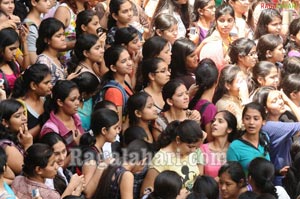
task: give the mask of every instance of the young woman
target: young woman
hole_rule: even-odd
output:
[[[100,39],[95,35],[86,33],[87,34],[82,34],[78,36],[75,44],[74,51],[75,56],[73,57],[72,58],[72,64],[69,65],[68,70],[69,73],[75,72],[76,73],[89,72],[93,74],[98,77],[99,80],[107,70],[102,67],[102,65],[97,64],[100,63],[105,59],[103,59],[104,53],[104,46]]]
[[[197,0],[194,2],[194,6],[193,17],[194,15],[193,25],[198,28],[199,36],[199,40],[198,44],[200,44],[206,37],[208,32],[211,27],[213,22],[215,19],[215,10],[216,8],[215,1],[211,0]]]
[[[4,176],[6,171],[8,167],[7,166],[7,156],[3,148],[0,147],[0,197],[11,199],[15,199],[16,197],[14,193],[10,187],[5,180]]]
[[[283,42],[280,36],[272,34],[266,34],[259,38],[257,45],[257,52],[258,60],[261,61],[268,61],[281,66],[280,62],[282,62],[284,58],[285,54],[285,50],[283,47]]]
[[[186,192],[181,193],[182,185],[182,180],[180,176],[174,171],[170,171],[166,170],[168,171],[163,171],[155,178],[154,185],[154,191],[147,197],[145,198],[150,199],[158,199],[163,198],[174,199],[178,199],[179,197],[183,198],[183,195],[186,195]]]
[[[14,180],[12,184],[12,188],[16,194],[17,197],[22,198],[32,198],[32,190],[38,189],[40,194],[42,198],[59,199],[67,195],[70,195],[70,192],[65,192],[61,195],[56,191],[48,187],[45,183],[46,178],[53,178],[57,175],[58,165],[55,156],[52,149],[49,145],[37,143],[30,146],[26,152],[26,155],[24,159],[24,163],[23,170],[24,176],[19,176]],[[79,196],[84,188],[83,185],[75,187],[73,194]]]
[[[0,102],[1,121],[0,128],[1,128],[0,135],[0,145],[5,151],[8,157],[7,162],[8,167],[12,170],[15,175],[19,175],[22,172],[23,158],[25,152],[33,143],[32,139],[32,135],[28,132],[27,125],[27,119],[25,110],[23,104],[18,101],[14,99],[8,99]],[[9,179],[12,180],[15,176],[10,176]]]
[[[275,171],[274,165],[269,161],[263,158],[259,157],[256,158],[250,162],[248,169],[249,170],[248,177],[248,181],[252,188],[253,188],[253,192],[257,192],[256,193],[261,195],[262,194],[268,193],[272,195],[277,199],[287,199],[291,198],[289,196],[283,187],[279,186],[275,186],[272,181],[274,177]]]
[[[39,28],[38,37],[36,42],[37,52],[38,57],[37,58],[36,63],[43,64],[47,65],[51,71],[51,82],[53,85],[59,80],[66,79],[67,76],[65,68],[61,63],[58,58],[58,54],[62,49],[66,47],[64,27],[63,23],[58,20],[54,18],[49,18],[42,21]]]
[[[245,174],[241,165],[237,162],[233,161],[234,162],[228,162],[220,168],[219,173],[218,171],[220,195],[222,199],[238,199],[240,194],[244,192],[246,192],[249,187],[247,187],[247,180]]]
[[[289,34],[288,39],[285,45],[285,47],[287,54],[288,57],[300,57],[300,41],[298,38],[299,38],[300,26],[300,19],[298,18],[292,21],[289,26]],[[298,34],[298,37],[297,36]]]
[[[18,77],[20,73],[20,69],[14,59],[16,52],[19,46],[19,37],[17,33],[14,29],[10,28],[8,28],[0,30],[0,39],[1,37],[0,49],[1,53],[0,54],[0,78],[4,79],[4,86],[6,93],[8,97],[12,91],[14,87],[15,82]]]
[[[260,61],[253,67],[252,72],[252,80],[254,84],[253,83],[252,89],[253,87],[253,91],[252,95],[255,94],[257,88],[264,86],[272,86],[276,88],[280,87],[279,86],[279,77],[280,79],[279,69],[276,65],[271,62],[265,61]]]
[[[269,137],[261,129],[266,119],[266,114],[264,108],[261,104],[254,102],[250,102],[252,103],[247,104],[244,109],[242,115],[242,120],[246,131],[242,134],[241,138],[233,141],[229,146],[227,153],[227,161],[236,161],[240,163],[245,173],[247,173],[248,169],[248,165],[254,158],[258,157],[262,157],[270,161],[269,150]]]
[[[216,105],[218,111],[224,110],[228,110],[233,113],[236,117],[238,122],[238,129],[243,129],[242,123],[241,118],[242,120],[243,102],[240,96],[247,96],[244,93],[248,91],[244,89],[247,85],[246,81],[243,76],[243,73],[238,66],[233,65],[229,65],[229,66],[224,67],[221,72],[218,84],[216,88],[215,94],[213,98],[213,101]],[[245,97],[244,98],[244,102],[246,101]]]
[[[62,49],[60,50],[68,50],[61,55],[60,59],[62,63],[62,64],[66,65],[71,58],[71,53],[70,49],[73,49],[75,44],[76,38],[76,34],[75,30],[76,24],[76,18],[78,13],[89,8],[89,5],[87,1],[73,0],[63,0],[56,10],[54,17],[58,20],[62,22],[65,28],[65,33],[66,43],[67,44],[61,47]]]
[[[108,100],[114,103],[118,108],[119,121],[122,122],[123,120],[123,116],[125,116],[125,109],[127,102],[128,98],[134,93],[131,87],[125,79],[126,75],[130,75],[133,70],[133,66],[132,61],[128,52],[124,47],[120,46],[112,46],[106,50],[104,54],[104,58],[106,66],[109,70],[104,76],[102,80],[102,95],[103,99]]]
[[[254,35],[254,39],[260,39],[263,35],[268,34],[274,34],[278,36],[280,35],[284,36],[286,35],[282,34],[282,17],[280,13],[277,9],[273,9],[271,8],[269,9],[264,9],[260,14],[257,23]]]
[[[49,145],[52,149],[57,163],[59,167],[58,167],[56,176],[52,179],[53,178],[47,178],[45,182],[46,185],[52,188],[58,192],[61,195],[65,193],[65,195],[70,195],[74,191],[75,191],[78,186],[84,186],[85,183],[83,175],[79,176],[76,174],[73,175],[68,169],[64,168],[64,167],[68,166],[69,158],[71,158],[67,156],[68,150],[67,152],[66,144],[65,140],[58,134],[54,132],[53,132],[46,134],[43,138],[38,141],[41,143]]]
[[[153,17],[154,15],[154,19],[158,14],[163,13],[167,13],[171,15],[176,19],[178,23],[177,30],[178,34],[177,38],[184,37],[185,37],[190,24],[188,5],[187,1],[164,0],[159,0],[155,11]]]
[[[93,109],[95,100],[93,99],[99,91],[100,87],[100,83],[98,77],[93,74],[89,72],[83,72],[73,79],[71,80],[77,84],[81,98],[80,104],[78,110],[78,114],[81,120],[83,129],[86,131],[90,131],[90,126],[91,116]]]
[[[141,194],[147,188],[153,188],[155,178],[163,171],[167,170],[171,170],[177,172],[183,179],[183,186],[188,189],[191,189],[197,176],[202,174],[202,169],[200,165],[200,161],[196,151],[198,147],[205,137],[198,123],[194,121],[190,120],[185,120],[181,122],[177,120],[170,123],[165,131],[161,136],[159,141],[160,145],[160,150],[156,153],[151,162],[150,167],[145,178],[141,190]],[[189,161],[193,159],[195,161]]]
[[[185,85],[188,90],[195,81],[194,73],[196,68],[198,64],[198,56],[195,51],[196,47],[194,43],[188,39],[186,38],[181,38],[177,40],[176,40],[172,47],[172,51],[170,68],[172,69],[171,78],[174,79],[179,79],[184,82]]]
[[[139,196],[133,196],[134,184],[134,174],[142,171],[146,163],[147,156],[147,152],[148,148],[146,142],[139,140],[135,140],[130,143],[127,148],[127,153],[123,156],[122,160],[113,166],[109,166],[103,173],[94,195],[92,198],[96,199],[97,198],[104,198],[109,197],[107,198],[126,199],[132,199]]]
[[[111,45],[114,43],[115,33],[118,28],[129,27],[133,17],[132,3],[128,0],[118,0],[114,1],[110,1],[109,6],[110,13],[107,24],[108,31],[107,35],[106,44]]]
[[[201,50],[199,56],[201,61],[204,58],[211,58],[216,64],[219,70],[220,71],[224,66],[228,62],[226,57],[228,52],[229,45],[231,44],[232,40],[230,36],[230,32],[232,29],[234,25],[235,19],[234,11],[232,7],[231,6],[227,4],[223,4],[216,9],[215,22],[215,27],[208,33],[208,37],[207,39],[203,41],[203,46]]]
[[[55,132],[61,135],[66,141],[68,147],[80,144],[79,143],[80,136],[84,133],[84,129],[82,128],[82,124],[78,115],[77,116],[77,112],[80,102],[80,96],[79,91],[77,86],[74,82],[67,80],[59,80],[54,86],[52,90],[51,107],[49,111],[51,113],[46,112],[50,117],[43,126],[40,133],[41,137],[46,134],[50,132]]]
[[[157,57],[163,59],[166,64],[169,65],[170,65],[171,61],[171,56],[172,54],[171,49],[171,45],[169,42],[169,41],[162,37],[157,36],[153,36],[147,40],[146,41],[143,45],[142,52],[143,60],[147,60],[148,59]]]
[[[201,60],[196,70],[195,69],[196,83],[198,89],[189,104],[189,108],[199,111],[201,116],[201,127],[207,134],[207,141],[212,141],[213,139],[211,132],[211,125],[213,118],[216,114],[217,110],[216,106],[212,103],[212,99],[217,85],[217,81],[219,76],[218,70],[215,64],[211,59],[206,58]]]
[[[83,34],[87,33],[89,34],[98,35],[98,32],[96,31],[99,31],[101,27],[100,23],[99,18],[96,12],[92,10],[85,10],[80,12],[79,12],[76,19],[76,25],[75,29],[76,31],[76,38]]]
[[[247,25],[246,17],[248,14],[250,3],[249,1],[242,1],[234,0],[230,0],[229,3],[232,7],[234,9],[235,19],[235,25],[231,32],[231,34],[236,35],[237,38],[253,38],[253,33],[248,24]]]
[[[93,134],[91,143],[82,143],[84,136],[81,140],[81,145],[83,149],[83,153],[82,155],[83,161],[83,165],[81,171],[85,178],[86,187],[84,193],[89,198],[93,196],[95,192],[97,187],[97,183],[100,179],[103,172],[103,168],[101,168],[101,163],[105,163],[105,162],[109,164],[112,159],[110,158],[112,154],[107,154],[107,151],[103,151],[103,147],[106,142],[113,143],[116,139],[116,138],[120,131],[120,127],[119,120],[117,113],[111,110],[105,108],[99,109],[92,114],[91,127]],[[88,133],[85,137],[92,137]]]
[[[28,121],[27,120],[28,126],[28,131],[32,134],[33,138],[37,138],[41,129],[39,121],[39,117],[44,113],[44,105],[45,97],[51,94],[52,87],[51,80],[51,73],[49,69],[46,65],[42,64],[33,64],[26,70],[24,72],[16,81],[14,89],[12,95],[13,98],[17,98],[23,102],[26,108]]]
[[[173,45],[175,41],[179,38],[178,35],[178,23],[177,19],[173,16],[169,14],[163,13],[161,13],[154,18],[153,26],[155,31],[155,35],[163,38],[170,42]]]
[[[142,84],[141,86],[137,85],[136,89],[138,89],[137,91],[143,90],[145,92],[152,96],[154,103],[154,105],[157,109],[158,113],[162,111],[165,103],[163,99],[162,92],[163,87],[170,79],[170,74],[171,76],[170,70],[167,64],[160,58],[151,58],[153,59],[148,59],[143,61],[141,65],[142,80]]]
[[[162,91],[162,95],[165,103],[162,111],[156,121],[156,127],[153,132],[154,138],[158,138],[158,137],[164,130],[167,126],[167,125],[173,121],[177,120],[182,121],[189,119],[193,120],[199,123],[200,123],[201,116],[197,110],[189,110],[188,107],[189,101],[189,97],[188,92],[185,86],[182,81],[176,80],[170,80],[169,82],[165,84]]]
[[[230,58],[231,64],[235,64],[240,67],[240,68],[243,72],[245,77],[247,77],[251,75],[251,71],[255,64],[256,64],[257,60],[256,45],[254,41],[249,39],[244,38],[240,38],[232,42],[230,49],[229,47],[229,52],[228,54]]]
[[[291,157],[289,151],[291,147],[292,143],[292,137],[298,134],[300,126],[300,122],[291,122],[288,117],[292,115],[295,120],[300,120],[299,112],[298,108],[282,91],[278,91],[271,87],[262,87],[256,94],[256,96],[252,99],[264,106],[267,113],[267,121],[262,128],[263,131],[267,133],[270,138],[270,154],[271,160],[274,165],[276,170],[275,185],[281,185],[282,176],[286,174],[288,167],[291,163]],[[292,113],[288,113],[285,106],[289,107]]]
[[[300,74],[287,74],[289,75],[284,75],[286,76],[282,79],[280,88],[281,88],[286,95],[287,96],[291,99],[298,108],[299,110],[300,104],[300,100],[299,96],[300,88]]]
[[[154,107],[154,102],[151,96],[145,92],[139,92],[129,97],[128,103],[127,104],[129,123],[130,126],[138,126],[142,127],[145,131],[147,135],[147,142],[152,143],[154,142],[152,131],[151,123],[153,123],[158,116],[157,110],[155,106]]]
[[[132,72],[129,76],[131,80],[131,83],[132,87],[135,87],[136,81],[135,76],[136,78],[136,70],[142,58],[141,53],[142,43],[139,37],[139,33],[138,30],[133,27],[129,26],[129,27],[120,28],[116,31],[114,45],[121,45],[125,47],[130,55],[130,57],[133,63],[133,68]]]
[[[37,58],[36,50],[36,41],[38,37],[38,31],[40,24],[42,20],[41,18],[41,14],[45,14],[49,11],[50,7],[50,1],[36,0],[32,1],[30,0],[26,0],[25,2],[27,6],[28,9],[29,7],[29,12],[27,16],[24,20],[24,22],[27,26],[29,30],[29,33],[27,39],[28,48],[30,60],[30,64],[34,64],[35,63]]]
[[[213,141],[207,143],[200,146],[200,148],[202,151],[204,159],[204,174],[215,178],[218,176],[218,172],[220,168],[226,161],[226,153],[228,149],[229,145],[237,135],[237,121],[235,117],[231,112],[225,110],[217,113],[214,118],[211,125],[212,125],[211,130],[212,128],[211,136],[212,134]]]
[[[193,188],[191,194],[186,198],[189,199],[194,199],[198,198],[198,199],[202,198],[217,199],[219,198],[219,189],[217,181],[212,177],[211,176],[203,175],[202,176],[198,176],[193,186]]]

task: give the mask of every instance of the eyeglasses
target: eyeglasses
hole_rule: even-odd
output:
[[[253,57],[256,56],[257,56],[257,52],[255,51],[251,51],[253,52],[249,52],[248,55],[249,56]]]
[[[169,69],[161,69],[163,70],[152,72],[155,73],[167,73],[167,72],[171,73],[171,68],[167,68]]]

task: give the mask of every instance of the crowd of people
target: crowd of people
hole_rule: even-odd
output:
[[[286,1],[250,0],[62,0],[0,0],[0,199],[81,199],[85,198],[98,199],[246,199],[300,199],[300,31],[300,2],[296,0]]]

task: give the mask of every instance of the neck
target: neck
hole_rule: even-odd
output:
[[[41,21],[41,12],[40,12],[36,9],[32,9],[28,15],[28,18],[32,19],[34,22],[39,22],[39,24],[35,24],[39,26],[39,25]]]
[[[169,119],[172,120],[168,122],[170,122],[176,120],[182,121],[186,119],[186,111],[182,109],[178,109],[171,107],[170,110],[169,109],[166,113],[169,115]]]
[[[214,95],[215,89],[214,85],[213,87],[205,91],[204,92],[201,97],[201,99],[204,99],[210,101],[211,103]]]
[[[94,63],[95,62],[93,62],[88,59],[87,59],[83,61],[79,63],[79,64],[88,69],[93,70],[93,68],[92,68]]]
[[[58,51],[53,49],[53,48],[48,47],[48,48],[44,50],[43,54],[45,54],[52,58],[57,59],[58,53]]]
[[[81,11],[85,10],[84,5],[85,4],[80,1],[75,1],[76,3],[77,9],[77,13],[81,12]]]
[[[65,114],[63,111],[59,110],[58,111],[55,115],[62,121],[69,121],[73,119],[72,116]]]
[[[106,141],[104,137],[101,135],[99,136],[97,136],[96,139],[95,147],[100,151],[102,151],[102,147],[103,147]]]
[[[119,22],[118,20],[116,23],[116,25],[119,29],[120,28],[128,27],[130,25],[128,23],[124,24]]]
[[[227,140],[227,136],[223,137],[215,137],[215,138],[213,142],[213,144],[216,149],[220,149],[222,151],[228,148],[229,144],[229,142]]]
[[[34,102],[36,102],[41,101],[41,100],[40,96],[36,94],[36,93],[31,90],[30,90],[26,93],[25,97],[25,101],[27,99],[29,99]]]
[[[268,114],[267,119],[267,121],[279,121],[280,115],[274,115]]]
[[[2,174],[0,177],[0,190],[4,190],[4,178]]]
[[[243,72],[243,73],[247,75],[248,71],[246,66],[244,64],[238,63],[237,64],[239,67]]]
[[[115,81],[116,81],[122,85],[126,84],[125,83],[125,76],[123,75],[119,75],[118,73],[114,73],[113,76]]]
[[[28,177],[29,180],[41,183],[45,184],[43,183],[45,183],[45,179],[40,176],[31,176],[33,177]]]
[[[256,146],[257,142],[258,144],[259,138],[259,132],[256,134],[252,134],[246,133],[243,135],[244,139],[245,139]]]
[[[235,12],[235,18],[243,18],[243,14],[238,12]]]
[[[158,84],[154,82],[150,82],[149,86],[148,86],[145,88],[151,89],[154,93],[159,94],[161,94],[163,86],[159,85]]]
[[[203,17],[200,17],[197,23],[199,24],[197,25],[201,25],[200,26],[205,28],[208,29],[210,28],[211,24],[211,20],[208,20]]]
[[[125,162],[124,161],[122,165],[127,171],[131,171],[132,172],[134,168],[134,164],[130,163],[126,161]]]

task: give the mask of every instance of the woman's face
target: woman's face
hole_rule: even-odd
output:
[[[239,72],[238,72],[236,76],[235,77],[235,78],[231,84],[228,83],[227,86],[228,91],[229,95],[237,97],[239,97],[240,88],[242,83],[243,83],[244,79],[243,72],[241,71]]]
[[[154,102],[152,97],[150,95],[147,99],[144,109],[142,111],[138,111],[140,112],[140,119],[144,121],[152,121],[156,119],[157,119],[158,116],[157,109],[154,105]]]
[[[247,68],[247,69],[252,68],[253,68],[257,61],[257,59],[256,46],[254,46],[247,55],[240,57],[239,58],[237,65],[241,65]]]
[[[2,0],[0,4],[0,10],[4,12],[4,13],[8,15],[12,15],[15,8],[15,5],[14,0]]]
[[[133,69],[132,62],[131,58],[127,50],[124,50],[124,51],[120,53],[119,58],[114,67],[115,72],[116,72],[122,75],[126,75],[131,74]]]
[[[6,123],[4,126],[7,126],[10,132],[15,133],[19,132],[19,131],[21,127],[24,131],[24,126],[27,122],[27,120],[26,111],[25,111],[23,106],[22,106],[13,114],[12,114],[8,122],[7,120]]]
[[[19,47],[19,41],[16,41],[16,42],[12,44],[5,47],[4,52],[4,60],[8,62],[13,61],[16,54],[17,50]]]
[[[136,35],[133,40],[128,43],[127,45],[127,49],[129,53],[130,54],[135,56],[141,49],[142,47],[142,42],[140,40],[138,35]]]
[[[105,138],[107,142],[111,142],[111,143],[115,141],[117,136],[120,132],[121,129],[120,128],[119,122],[117,122],[117,123],[113,125],[108,128],[105,128]]]
[[[99,63],[103,60],[104,52],[104,47],[100,39],[98,39],[96,43],[91,47],[89,51],[86,51],[86,58],[90,60],[91,62],[95,63],[95,62]]]
[[[271,58],[268,59],[268,61],[273,62],[271,63],[282,62],[284,60],[285,52],[284,47],[283,49],[283,45],[282,43],[278,45],[274,50],[270,52]]]
[[[45,178],[49,178],[52,179],[56,176],[58,168],[59,168],[58,164],[57,164],[55,155],[54,154],[49,158],[47,166],[45,168],[41,168],[41,172],[40,176],[45,179]]]
[[[164,60],[167,65],[170,65],[171,61],[171,57],[172,53],[171,51],[171,47],[169,43],[167,43],[157,57],[158,57]]]
[[[115,20],[119,23],[123,25],[126,25],[131,22],[132,18],[133,18],[133,14],[132,5],[130,2],[131,1],[126,1],[126,2],[120,5],[120,8],[117,15],[113,13],[113,16]]]
[[[264,77],[258,78],[258,82],[259,82],[261,86],[272,86],[276,88],[278,87],[279,83],[279,75],[278,70],[275,66],[271,68],[269,74]]]
[[[189,97],[188,92],[185,86],[186,85],[181,84],[176,90],[174,94],[171,99],[169,99],[170,104],[171,108],[172,106],[177,108],[180,109],[187,109],[188,107],[189,101]]]
[[[267,25],[267,29],[268,33],[278,35],[280,34],[282,26],[282,20],[280,18],[276,17]]]
[[[238,196],[241,188],[239,184],[232,180],[231,176],[227,173],[229,172],[223,172],[219,177],[219,187],[221,194],[220,194],[222,199],[236,199]]]
[[[165,62],[163,62],[163,61],[159,63],[157,69],[154,73],[154,77],[153,81],[154,81],[161,87],[163,87],[170,79],[171,74],[170,70],[168,66]]]
[[[194,152],[198,149],[201,144],[202,140],[200,138],[199,141],[194,143],[187,143],[179,141],[176,143],[178,143],[177,146],[180,151],[180,155],[184,157],[184,156],[188,156],[190,154]]]
[[[210,21],[214,21],[215,19],[215,9],[216,11],[215,1],[213,0],[211,0],[204,8],[199,10],[199,14],[206,19]]]
[[[217,29],[221,35],[228,35],[229,37],[229,34],[232,29],[234,25],[235,20],[234,19],[228,12],[227,14],[220,16],[216,21],[216,25]]]
[[[62,28],[54,34],[48,42],[49,49],[50,48],[54,49],[58,51],[65,49],[67,46],[67,44],[65,38],[65,32],[63,28]]]
[[[195,51],[193,52],[187,56],[185,61],[186,67],[188,71],[193,72],[195,71],[198,65],[198,56]]]
[[[224,118],[224,113],[222,112],[216,114],[212,123],[212,133],[213,137],[221,137],[225,136],[232,131],[230,130],[232,129],[228,129],[228,124],[226,120]]]
[[[52,86],[53,88],[51,81],[51,74],[48,74],[40,83],[36,84],[35,85],[34,92],[39,96],[46,96],[51,94]]]
[[[237,0],[233,1],[229,1],[231,2],[230,4],[233,8],[236,14],[237,13],[241,15],[243,15],[247,13],[249,8],[250,3],[249,0]]]
[[[50,0],[39,0],[38,3],[37,1],[35,6],[37,10],[41,13],[47,13],[51,7],[51,3]]]
[[[59,165],[57,166],[63,167],[65,162],[65,160],[67,156],[67,151],[66,146],[62,141],[58,141],[57,143],[53,145],[54,156],[55,156],[57,164]]]
[[[77,88],[73,88],[75,89],[72,89],[68,96],[64,101],[60,103],[60,110],[64,112],[66,114],[72,116],[77,113],[78,108],[80,104],[80,94],[78,89]]]
[[[249,108],[245,113],[242,118],[243,123],[246,131],[246,133],[251,134],[257,134],[259,133],[261,128],[264,123],[264,121],[261,114],[258,110]]]
[[[89,34],[96,35],[97,35],[97,29],[101,27],[100,26],[99,17],[96,15],[94,15],[91,20],[87,25],[83,27],[83,31]]]
[[[160,36],[167,40],[168,41],[173,45],[177,38],[178,32],[178,26],[179,25],[175,24],[173,25],[169,28],[165,30],[161,31],[161,32]]]
[[[279,116],[286,111],[286,109],[284,105],[285,104],[283,100],[282,94],[279,91],[275,90],[274,91],[270,91],[267,98],[267,103],[266,103],[268,114],[275,115],[275,116]]]

